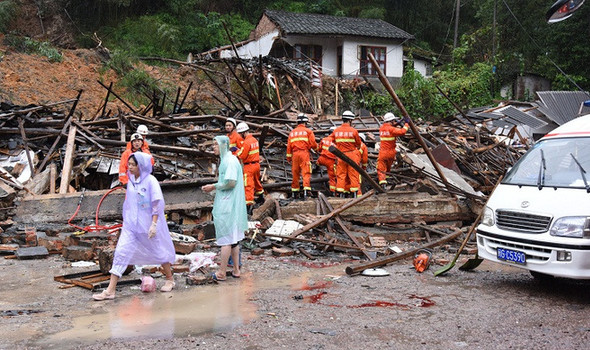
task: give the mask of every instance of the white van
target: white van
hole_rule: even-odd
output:
[[[590,172],[590,114],[577,118],[553,130],[537,142],[508,172],[503,180],[490,196],[480,224],[477,228],[478,257],[527,269],[533,276],[539,278],[554,276],[578,279],[590,279]]]

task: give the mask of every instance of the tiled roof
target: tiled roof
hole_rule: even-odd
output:
[[[286,34],[323,35],[343,35],[372,37],[392,39],[414,39],[414,36],[402,30],[387,22],[377,19],[340,17],[325,15],[302,13],[296,13],[273,10],[266,10],[265,15],[272,21]]]

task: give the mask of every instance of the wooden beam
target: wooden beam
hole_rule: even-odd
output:
[[[371,190],[360,197],[353,199],[347,203],[343,205],[329,214],[324,216],[318,220],[307,225],[297,230],[290,235],[289,238],[294,238],[301,234],[310,230],[322,224],[338,214],[355,205],[360,202],[361,202],[375,194],[375,190]]]
[[[38,171],[42,171],[49,160],[52,156],[52,154],[60,140],[63,133],[67,130],[71,123],[73,116],[73,114],[80,99],[83,90],[79,90],[77,97],[70,110],[67,116],[63,127],[61,131],[58,135],[56,139],[47,153],[45,158],[42,162],[38,168]]]
[[[77,126],[70,126],[67,142],[62,171],[61,175],[61,179],[59,193],[64,194],[68,192],[70,179],[73,163],[74,154],[75,150],[75,139],[77,130]]]
[[[370,261],[374,259],[369,255],[365,249],[364,245],[360,243],[348,228],[338,214],[334,218],[336,222],[353,242],[363,253]],[[328,202],[326,197],[320,192],[317,197],[323,202],[326,207],[330,212],[334,211],[332,205]]]
[[[51,193],[52,194],[56,192],[56,186],[57,172],[57,168],[56,164],[52,162],[49,167],[50,169],[50,174],[49,193]]]
[[[407,111],[391,85],[382,71],[379,65],[372,54],[370,52],[368,56],[377,72],[380,80],[393,99],[397,106],[400,110],[405,118],[406,118],[414,136],[418,141],[424,150],[440,178],[443,183],[448,189],[450,185],[440,167],[438,163],[435,159],[430,150],[421,136],[419,131],[410,117]]]
[[[408,251],[398,254],[392,256],[388,256],[366,263],[348,266],[345,270],[348,275],[351,275],[359,273],[366,269],[379,267],[405,258],[412,257],[419,251],[426,248],[430,248],[438,246],[453,240],[458,237],[463,233],[461,230],[457,229],[454,233],[446,235],[446,236],[436,241],[429,243],[418,248],[412,249]]]

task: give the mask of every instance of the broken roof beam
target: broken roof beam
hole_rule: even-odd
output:
[[[195,155],[206,158],[217,158],[217,156],[212,153],[204,152],[197,149],[185,147],[153,144],[150,144],[150,150],[170,152],[175,153],[179,153],[189,155]],[[108,139],[94,138],[94,140],[101,144],[106,145],[114,146],[125,147],[127,143],[123,141],[112,140]]]

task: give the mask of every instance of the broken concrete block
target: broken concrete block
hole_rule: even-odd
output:
[[[17,258],[21,260],[30,259],[36,259],[48,257],[49,253],[46,247],[40,247],[36,246],[38,247],[25,247],[17,249],[15,254]]]
[[[275,256],[283,257],[286,256],[291,256],[295,254],[294,250],[287,248],[281,248],[273,247],[272,250],[272,254]]]
[[[94,259],[94,251],[92,247],[74,246],[69,246],[62,249],[62,254],[65,259],[71,261],[88,261]]]
[[[173,244],[175,249],[175,253],[185,255],[190,253],[193,252],[197,245],[197,242],[182,242],[174,240],[173,239]]]
[[[265,252],[265,250],[261,248],[256,248],[252,250],[251,251],[251,255],[256,255],[254,256],[263,255]]]

